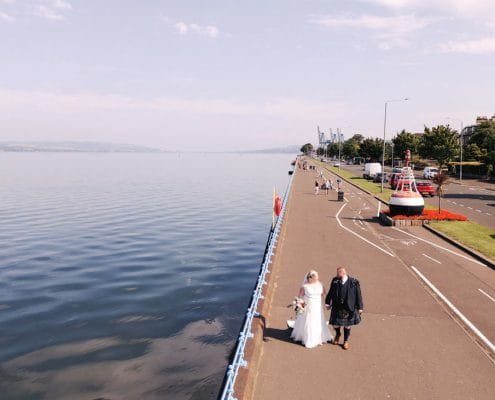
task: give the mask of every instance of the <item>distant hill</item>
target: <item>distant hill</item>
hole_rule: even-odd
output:
[[[252,150],[240,151],[240,153],[247,153],[251,154],[258,153],[264,154],[269,153],[279,153],[296,154],[300,153],[300,150],[301,146],[299,145],[290,145],[290,146],[274,148],[262,149],[256,150]]]
[[[38,141],[21,141],[17,142],[13,141],[7,142],[0,142],[0,151],[7,152],[99,152],[106,153],[110,152],[121,153],[153,153],[164,152],[164,150],[144,146],[129,144],[112,143],[102,142],[78,141]]]

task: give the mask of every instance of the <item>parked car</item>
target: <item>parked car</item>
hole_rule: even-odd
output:
[[[400,173],[402,172],[402,168],[398,167],[394,167],[392,170],[393,173]]]
[[[322,162],[325,162],[326,164],[327,160],[327,159],[323,157],[319,160]]]
[[[417,182],[416,185],[419,193],[423,195],[424,197],[427,196],[434,197],[436,193],[436,188],[429,182]]]
[[[333,163],[333,166],[336,167],[340,167],[340,165],[341,165],[339,161],[337,161]]]
[[[438,168],[434,167],[425,167],[423,171],[423,179],[431,179],[436,176],[438,172]]]
[[[387,175],[386,173],[378,172],[373,179],[373,182],[377,182],[378,183],[382,181],[382,174],[383,176],[383,180],[384,182],[388,182]]]
[[[366,163],[364,167],[363,176],[364,179],[373,179],[376,175],[377,173],[381,173],[382,171],[382,167],[380,163]]]

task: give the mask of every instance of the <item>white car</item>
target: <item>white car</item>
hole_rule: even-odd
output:
[[[435,177],[439,171],[438,168],[434,167],[425,167],[423,171],[423,179],[431,179]]]

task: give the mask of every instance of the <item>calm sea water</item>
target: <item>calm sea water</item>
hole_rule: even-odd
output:
[[[0,161],[0,399],[212,399],[217,395],[230,351],[237,335],[254,285],[271,221],[272,193],[274,184],[283,194],[287,183],[291,155],[174,154],[142,154],[2,153]]]

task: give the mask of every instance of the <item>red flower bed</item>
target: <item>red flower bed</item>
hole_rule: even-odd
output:
[[[436,220],[441,221],[445,220],[452,221],[467,221],[467,217],[461,214],[452,213],[446,210],[441,210],[439,213],[438,210],[428,210],[424,209],[421,215],[412,216],[398,215],[392,217],[392,219],[397,220],[405,220],[409,219],[414,220]]]

